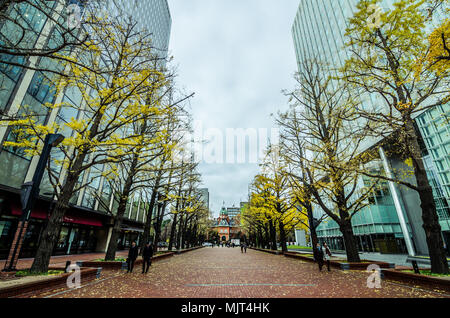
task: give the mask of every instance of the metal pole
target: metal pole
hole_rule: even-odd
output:
[[[400,224],[405,241],[407,247],[408,253],[411,257],[416,255],[408,229],[400,200],[397,189],[394,182],[388,181],[389,185],[392,196]],[[388,178],[393,179],[393,175],[385,154],[384,149],[380,146],[379,151],[383,163],[384,169]]]

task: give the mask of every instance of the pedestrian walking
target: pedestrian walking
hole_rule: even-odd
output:
[[[127,258],[128,268],[128,273],[132,273],[134,266],[134,264],[138,256],[138,247],[136,246],[136,242],[133,241],[128,254],[128,260]]]
[[[314,250],[314,258],[318,264],[320,272],[321,270],[322,272],[322,268],[324,264],[324,253],[321,245],[319,244],[321,243],[317,243],[316,247]]]
[[[244,249],[244,253],[248,252],[247,251],[247,244],[245,241],[243,245]]]
[[[241,246],[241,253],[245,252],[243,251],[244,249],[244,243],[241,243],[240,248]]]
[[[148,271],[151,265],[151,261],[153,254],[154,253],[152,244],[150,242],[146,244],[143,250],[143,256],[142,254],[143,260],[143,264],[142,273],[148,273]]]
[[[324,261],[326,262],[328,271],[330,272],[330,258],[332,255],[331,251],[326,243],[324,243],[323,246]]]

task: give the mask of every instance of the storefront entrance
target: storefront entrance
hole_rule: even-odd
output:
[[[444,232],[443,233],[443,238],[446,251],[448,256],[450,256],[450,231],[446,231]]]
[[[78,254],[91,252],[95,252],[97,243],[97,229],[102,229],[103,225],[101,220],[97,216],[93,215],[84,216],[84,212],[79,212],[70,210],[64,218],[64,222],[60,230],[59,238],[54,248],[52,255],[57,255]],[[47,222],[48,208],[38,204],[36,210],[33,210],[25,236],[20,255],[20,258],[31,258],[35,256],[36,250]],[[21,213],[17,203],[12,203],[6,211],[5,209],[0,217],[0,259],[6,259],[8,255],[17,227],[19,218]]]
[[[97,242],[97,238],[95,234],[95,229],[92,227],[70,224],[64,224],[61,229],[59,239],[53,254],[56,255],[83,254],[82,253],[94,252],[96,247]]]
[[[118,241],[118,249],[121,250],[127,249],[131,247],[131,242],[136,242],[137,246],[139,246],[141,237],[141,233],[136,231],[126,231],[122,232]]]

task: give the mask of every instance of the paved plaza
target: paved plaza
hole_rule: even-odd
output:
[[[33,297],[68,298],[74,297],[89,298],[216,298],[307,298],[312,297],[335,298],[375,298],[396,297],[403,298],[418,297],[433,298],[450,296],[442,293],[415,288],[392,282],[382,281],[382,289],[367,289],[367,280],[369,273],[356,271],[343,271],[332,268],[330,273],[325,269],[320,273],[316,264],[272,254],[252,250],[248,250],[246,254],[242,254],[239,248],[216,248],[200,249],[156,262],[152,266],[148,274],[142,275],[140,266],[136,266],[134,273],[128,274],[124,271],[102,271],[101,279],[88,283],[77,290],[57,289]]]

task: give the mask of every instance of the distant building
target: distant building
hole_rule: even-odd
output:
[[[296,245],[305,247],[308,246],[309,246],[309,242],[307,241],[306,234],[307,234],[305,230],[295,230],[295,241]]]
[[[204,205],[208,210],[209,212],[209,192],[208,188],[201,188],[199,190],[201,194],[201,200],[203,201]]]
[[[236,207],[232,206],[234,207],[230,207],[226,209],[229,216],[233,218],[241,214],[241,209],[240,207]]]
[[[109,9],[114,13],[116,5],[126,13],[126,14],[132,16],[136,20],[138,28],[145,29],[150,32],[151,32],[153,45],[162,59],[166,58],[168,54],[169,44],[171,32],[172,20],[168,2],[167,0],[147,0],[119,1],[114,3],[110,0],[107,3]]]
[[[219,242],[228,242],[234,238],[240,238],[241,233],[240,222],[240,212],[233,216],[229,214],[228,210],[223,206],[217,219],[214,219],[213,228],[219,235]]]

